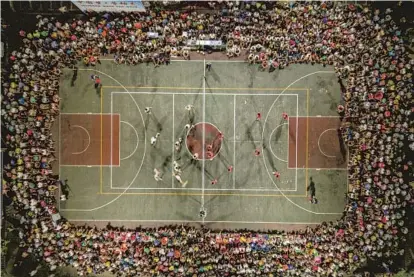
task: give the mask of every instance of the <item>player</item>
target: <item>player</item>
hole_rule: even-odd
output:
[[[273,174],[276,178],[277,179],[281,178],[280,177],[280,173],[278,171],[274,171],[276,172],[273,172]]]
[[[261,120],[262,116],[260,112],[258,113],[257,113],[256,117],[256,121],[257,121]]]
[[[154,169],[154,178],[158,183],[158,181],[162,181],[162,173],[158,170],[155,168]]]
[[[174,160],[173,164],[173,168],[174,172],[180,175],[182,172],[181,167],[176,160],[175,162]]]
[[[255,152],[255,156],[260,156],[261,152],[259,149],[256,149]]]
[[[190,112],[190,111],[194,111],[194,106],[189,104],[190,105],[186,105],[185,108],[186,110]]]
[[[212,185],[216,185],[218,182],[218,180],[216,179],[212,180],[211,183]]]
[[[182,138],[179,138],[178,141],[175,142],[175,150],[178,152],[180,152],[183,140]]]
[[[211,160],[214,158],[214,153],[211,151],[207,151],[206,154],[207,158]]]
[[[212,151],[213,147],[211,144],[208,144],[206,147],[207,151]]]
[[[209,72],[211,70],[212,66],[211,62],[207,62],[206,64],[206,68]]]
[[[229,173],[233,172],[233,166],[229,165],[231,166],[227,166],[229,167],[227,169]]]
[[[284,120],[288,120],[288,114],[285,112],[283,112],[282,115],[282,117]]]
[[[183,188],[187,185],[188,181],[183,182],[181,177],[180,174],[173,173],[172,175],[176,178],[177,181],[181,184]]]
[[[145,107],[144,112],[147,114],[151,114],[152,107]]]
[[[186,124],[185,126],[185,130],[188,130],[193,128],[194,126],[195,125]]]
[[[198,160],[199,159],[199,155],[200,154],[197,153],[193,154],[192,158],[195,160]]]
[[[151,144],[154,148],[155,147],[157,140],[160,135],[160,133],[158,133],[154,136],[156,137],[151,137]]]

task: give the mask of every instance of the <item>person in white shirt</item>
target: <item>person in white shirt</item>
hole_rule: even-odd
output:
[[[158,169],[154,168],[154,178],[158,183],[158,181],[162,181],[162,174]]]
[[[160,133],[157,133],[155,136],[151,137],[151,145],[155,147],[157,140],[160,135]]]

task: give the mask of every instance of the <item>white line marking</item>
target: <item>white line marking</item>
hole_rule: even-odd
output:
[[[296,101],[297,106],[296,104],[297,109],[296,114],[296,161],[295,178],[295,188],[297,191],[297,179],[298,175],[297,170],[298,170],[297,166],[298,160],[298,127],[298,122],[299,116],[298,118],[299,112],[299,105],[298,96],[297,94]]]
[[[171,162],[171,169],[173,173],[174,168],[175,154],[175,96],[173,93],[172,97],[173,95],[172,118],[172,139],[173,137],[172,144],[172,156],[173,158]],[[174,184],[175,178],[171,178],[172,182],[172,188],[176,187],[175,186]]]
[[[125,191],[120,194],[110,201],[100,206],[94,208],[88,209],[66,209],[63,211],[76,211],[89,212],[101,209],[113,203],[119,199],[123,195],[124,195],[127,190],[126,188]],[[142,167],[144,160],[146,152],[146,132],[144,132],[144,151],[142,161],[138,169],[136,174],[130,184],[129,187],[131,187],[138,175]],[[78,70],[86,71],[90,71],[97,72],[108,77],[117,83],[127,91],[129,90],[124,86],[117,80],[108,74],[98,70],[94,69],[85,69],[81,68]],[[138,104],[131,94],[129,95],[136,106],[140,114],[140,115],[144,126],[145,122]],[[112,180],[111,178],[111,182],[112,184]]]
[[[124,121],[119,121],[122,123],[126,124],[131,127],[134,131],[136,136],[137,142],[135,148],[131,154],[126,157],[122,158],[119,159],[121,160],[125,160],[129,158],[134,155],[137,149],[138,149],[139,141],[139,137],[138,132],[134,126],[128,122]]]
[[[324,133],[328,131],[333,131],[331,130],[337,131],[337,129],[335,128],[329,128],[331,129],[327,129],[323,131],[320,135],[318,139],[318,147],[320,152],[325,156],[329,158],[336,158],[336,156],[334,155],[328,155],[321,149],[320,144],[320,140]]]
[[[69,222],[86,222],[84,221],[91,222],[158,222],[156,223],[165,222],[190,223],[222,223],[245,224],[267,224],[300,225],[318,225],[322,223],[320,222],[273,222],[253,221],[201,221],[197,220],[193,221],[189,220],[175,220],[165,219],[167,220],[161,219],[147,220],[131,219],[133,220],[125,219],[81,219],[83,220],[77,219],[68,219]]]
[[[264,123],[264,127],[265,126],[268,119],[270,113],[273,108],[274,104],[278,101],[279,97],[290,87],[297,82],[312,75],[320,73],[327,73],[331,74],[336,72],[333,71],[317,71],[310,73],[299,78],[294,81],[281,92],[280,94],[274,101],[269,109],[269,111],[266,116]],[[274,183],[275,186],[280,192],[282,196],[292,204],[297,207],[309,213],[321,215],[330,215],[343,214],[341,213],[327,213],[315,212],[305,208],[300,205],[296,203],[288,197],[281,191],[280,191],[278,186]],[[262,144],[263,146],[265,128],[263,128],[262,135]],[[270,173],[266,164],[265,160],[264,160],[264,164],[268,172],[269,175]],[[263,154],[263,159],[264,159],[264,155]],[[263,153],[263,148],[262,151]]]
[[[139,92],[137,91],[125,93],[127,92],[113,91],[112,92],[112,93],[117,94],[145,94],[164,95],[164,94],[168,95],[172,94],[177,95],[196,95],[200,93],[188,92],[146,92],[148,91]],[[233,95],[241,96],[279,96],[283,94],[281,94],[261,93],[223,93],[211,92],[208,94],[213,95],[235,96]],[[284,96],[296,96],[299,94],[284,94],[282,95]]]
[[[202,144],[203,142],[202,155],[203,158],[202,163],[202,186],[201,205],[201,210],[205,210],[204,203],[204,196],[205,176],[205,144],[205,124],[203,124],[203,129]],[[206,69],[205,58],[204,60],[204,64],[203,68],[204,68],[203,88],[203,94],[202,121],[205,122],[205,118],[206,100],[205,88],[206,74]],[[202,221],[204,224],[205,220],[205,217],[202,217]]]
[[[234,95],[234,115],[234,126],[233,130],[234,134],[233,151],[233,170],[232,174],[233,180],[233,189],[236,189],[235,181],[236,175],[235,177],[236,153],[236,95]]]
[[[185,95],[195,95],[200,93],[196,92],[162,92],[138,91],[132,91],[129,93],[117,91],[112,91],[112,93],[117,94],[152,94],[156,95],[157,94],[167,94],[167,95],[171,94],[180,95],[180,94]],[[224,93],[216,92],[211,92],[208,94],[213,95],[218,95],[231,96],[235,95],[240,96],[277,96],[282,95],[282,94],[272,93],[228,93],[222,92]],[[283,94],[283,95],[284,96],[288,96],[299,95],[296,93],[297,94],[292,93]]]
[[[246,61],[242,60],[213,60],[215,61],[211,61],[211,63],[247,63]],[[192,60],[176,59],[172,59],[169,61],[174,62],[203,62],[203,60],[199,60],[195,59],[196,60],[190,59]],[[114,61],[114,59],[110,59],[104,58],[106,59],[99,59],[102,61]]]
[[[271,152],[275,158],[283,162],[287,163],[289,161],[285,160],[284,160],[280,158],[276,155],[272,149],[272,144],[270,143],[273,133],[280,127],[284,125],[288,125],[288,123],[283,123],[279,125],[271,132],[271,133],[269,137],[269,145]]]
[[[77,155],[84,153],[88,148],[89,148],[91,140],[90,135],[87,129],[82,126],[78,125],[74,125],[71,127],[78,128],[79,128],[85,131],[88,137],[88,143],[86,147],[85,149],[84,147],[84,150],[77,152],[73,152],[70,154]]]
[[[203,190],[208,191],[246,191],[261,192],[266,191],[273,192],[277,192],[280,190],[274,189],[265,189],[267,188],[259,189],[237,189],[217,188],[206,188]],[[142,188],[138,187],[134,187],[132,188],[128,188],[128,190],[187,190],[200,191],[203,189],[199,188],[179,188],[181,187],[174,188],[166,187]],[[296,192],[296,190],[290,189],[283,189],[280,191],[289,192]],[[112,189],[127,189],[124,187],[112,187]]]

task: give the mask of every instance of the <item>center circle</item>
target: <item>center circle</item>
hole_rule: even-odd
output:
[[[213,160],[217,156],[221,149],[223,139],[223,135],[221,131],[214,125],[210,123],[201,122],[192,126],[188,131],[186,139],[186,146],[188,150],[194,159],[199,160]],[[202,138],[204,133],[204,139]],[[204,149],[204,155],[202,154]]]

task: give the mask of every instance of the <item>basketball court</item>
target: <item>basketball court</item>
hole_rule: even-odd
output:
[[[340,218],[344,209],[347,186],[347,154],[338,137],[339,119],[336,115],[336,107],[340,102],[340,91],[333,71],[319,66],[299,65],[274,73],[262,72],[244,62],[212,61],[212,70],[205,72],[205,61],[175,61],[168,67],[160,68],[144,65],[132,67],[117,65],[105,60],[98,68],[80,68],[78,79],[73,88],[69,83],[71,71],[66,70],[62,79],[61,95],[62,99],[58,128],[59,154],[61,179],[67,179],[70,189],[69,200],[60,203],[60,209],[64,216],[75,222],[117,222],[121,224],[145,225],[155,223],[203,223],[213,227],[249,227],[260,228],[272,225],[284,227],[315,224]],[[90,74],[98,74],[104,86],[96,92],[90,79]],[[317,204],[310,203],[307,187],[312,183],[316,191]],[[173,175],[175,162],[179,164],[184,187]],[[162,180],[155,181],[154,168],[162,173]],[[175,143],[180,137],[183,141],[178,152]],[[200,209],[207,212],[205,219],[199,216]],[[151,140],[159,132],[155,145],[151,145]],[[145,107],[151,107],[151,114],[144,113]],[[288,120],[281,117],[284,112],[288,114]],[[278,172],[281,176],[277,179],[273,172]],[[256,120],[257,113],[261,114],[261,120]],[[190,112],[185,107],[189,105],[193,107]]]

